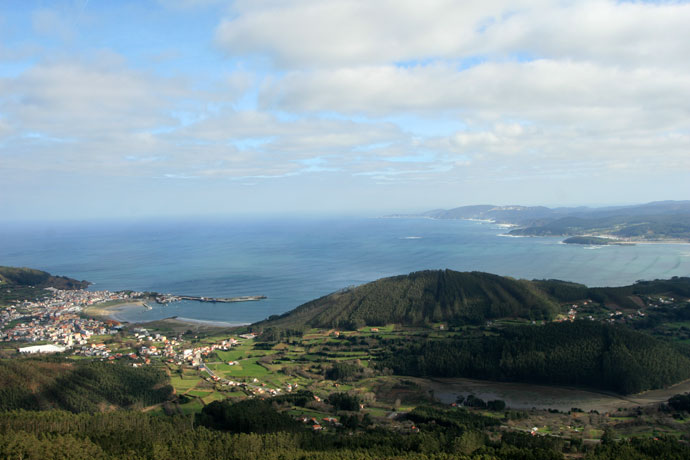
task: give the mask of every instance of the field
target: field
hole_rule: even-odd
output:
[[[357,331],[309,330],[301,335],[273,342],[240,339],[239,344],[226,351],[218,350],[203,358],[205,365],[220,380],[216,382],[206,370],[166,362],[165,366],[179,399],[172,407],[172,413],[188,414],[197,412],[211,402],[227,398],[242,399],[252,396],[262,397],[285,394],[305,389],[317,396],[305,406],[292,406],[287,409],[291,415],[319,420],[336,415],[333,408],[325,402],[334,392],[354,394],[364,405],[359,415],[367,414],[378,424],[395,427],[397,414],[409,412],[419,405],[432,404],[451,405],[459,397],[472,395],[486,401],[504,400],[510,413],[521,414],[517,419],[508,419],[504,422],[510,429],[529,432],[536,427],[538,433],[580,438],[593,443],[602,436],[605,428],[615,427],[618,436],[672,434],[690,433],[690,423],[659,411],[659,405],[675,394],[690,391],[690,381],[668,388],[625,397],[611,393],[582,388],[495,382],[467,379],[429,379],[388,375],[375,367],[381,339],[436,337],[457,335],[480,336],[491,332],[478,327],[467,327],[453,332],[445,331],[439,323],[432,330],[391,325],[376,328],[366,327]],[[205,332],[195,332],[194,346],[203,346],[233,337],[232,331],[209,330]],[[334,379],[328,378],[329,372],[338,363],[355,368],[355,373],[349,377]],[[505,413],[484,410],[483,414],[503,418]]]

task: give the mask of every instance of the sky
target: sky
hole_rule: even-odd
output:
[[[0,2],[0,217],[11,220],[265,214],[363,214],[410,212],[472,204],[607,205],[690,198],[690,2],[492,0],[469,2],[453,0],[240,0],[231,2],[208,0],[72,0],[58,1],[4,0]]]

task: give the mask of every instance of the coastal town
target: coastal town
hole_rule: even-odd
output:
[[[66,353],[84,357],[111,361],[125,360],[134,367],[152,365],[152,359],[162,361],[171,366],[190,368],[206,374],[205,380],[229,388],[237,388],[252,395],[276,395],[283,391],[289,392],[298,387],[298,383],[286,384],[284,388],[272,388],[254,378],[245,381],[231,380],[218,375],[203,361],[217,351],[227,351],[241,342],[254,339],[255,334],[239,334],[237,338],[229,337],[210,344],[192,347],[181,335],[171,337],[140,327],[125,330],[122,324],[113,319],[97,318],[87,312],[90,307],[112,304],[123,305],[141,301],[147,297],[146,293],[131,291],[113,291],[63,290],[47,287],[48,295],[42,299],[21,301],[0,310],[0,341],[22,344],[15,349],[21,354]],[[158,295],[153,299],[158,303],[178,301],[179,297],[171,295]],[[239,366],[239,361],[227,361],[227,366]]]
[[[47,287],[50,294],[46,297],[38,300],[26,300],[7,307],[0,311],[0,341],[19,341],[36,343],[49,342],[53,345],[68,348],[80,345],[85,345],[92,336],[116,334],[121,327],[117,321],[96,319],[83,314],[84,310],[90,306],[112,301],[126,302],[141,298],[144,294],[136,292],[123,292],[72,290],[62,290]]]

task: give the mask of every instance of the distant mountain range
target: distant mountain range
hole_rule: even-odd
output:
[[[597,208],[581,207],[567,207],[551,208],[540,206],[511,206],[477,205],[460,207],[447,210],[439,209],[415,215],[397,215],[389,217],[423,217],[441,219],[487,220],[502,224],[509,224],[518,227],[508,232],[515,236],[607,236],[627,240],[656,241],[673,240],[690,241],[690,201],[661,201],[638,205]]]

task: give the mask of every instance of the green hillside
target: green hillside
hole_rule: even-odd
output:
[[[360,286],[331,294],[307,303],[284,315],[272,317],[258,324],[283,327],[297,326],[355,328],[366,325],[377,326],[392,323],[414,326],[438,322],[447,322],[451,324],[478,324],[487,320],[506,317],[515,317],[535,320],[550,319],[557,313],[558,305],[535,286],[532,282],[479,272],[460,272],[445,270],[441,271],[424,271],[382,279]]]

